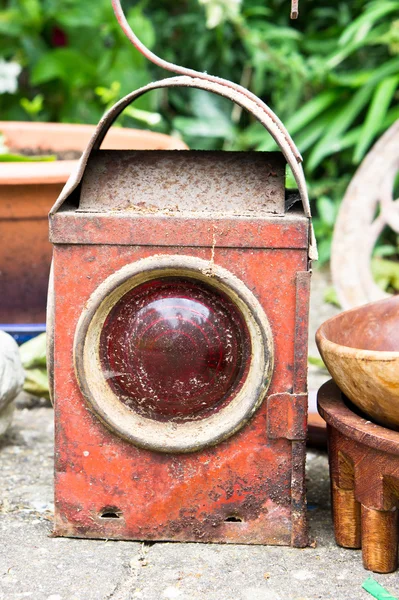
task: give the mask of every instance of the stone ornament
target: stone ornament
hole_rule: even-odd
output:
[[[15,406],[13,400],[22,389],[25,377],[24,371],[21,362],[18,345],[10,335],[0,330],[0,437],[4,434],[10,424]]]
[[[365,158],[355,174],[347,190],[341,205],[335,227],[332,245],[331,266],[333,281],[342,309],[348,309],[389,296],[376,285],[371,272],[370,263],[373,250],[379,236],[386,226],[399,233],[399,201],[393,197],[394,181],[399,168],[399,121],[396,121],[377,142]]]

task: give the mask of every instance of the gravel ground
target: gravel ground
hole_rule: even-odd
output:
[[[313,541],[312,547],[302,550],[280,547],[226,545],[120,542],[51,538],[52,520],[53,416],[51,408],[40,406],[30,409],[21,406],[16,412],[12,429],[0,443],[0,600],[128,600],[138,599],[153,600],[165,599],[260,600],[366,600],[372,597],[360,587],[369,574],[362,568],[361,552],[339,548],[334,542],[330,513],[328,467],[326,453],[310,450],[308,454],[308,488],[309,516]],[[310,326],[313,330],[336,310],[322,303],[323,292],[328,283],[325,275],[315,274]],[[399,595],[399,574],[372,576],[394,595]],[[312,369],[309,386],[314,387],[329,376]],[[317,352],[311,345],[311,354]]]
[[[149,600],[167,599],[258,600],[366,600],[371,597],[360,587],[369,574],[361,567],[361,552],[336,547],[333,537],[329,506],[329,488],[327,458],[323,452],[308,451],[308,499],[313,547],[301,550],[283,547],[163,543],[149,544],[52,538],[52,497],[53,417],[51,408],[24,409],[17,411],[13,427],[0,446],[1,471],[0,476],[0,600],[19,600],[25,598],[36,600],[130,600],[138,598]],[[399,594],[399,575],[373,576],[393,594]]]

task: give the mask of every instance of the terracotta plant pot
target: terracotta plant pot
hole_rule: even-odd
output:
[[[47,162],[0,163],[0,237],[1,243],[0,264],[0,323],[44,323],[49,269],[51,260],[52,248],[48,240],[48,213],[72,171],[78,165],[76,160]],[[0,132],[4,135],[7,146],[14,149],[38,149],[55,152],[68,150],[83,151],[94,131],[95,126],[66,124],[13,122],[0,122]],[[113,128],[106,137],[102,147],[106,149],[187,149],[186,145],[181,141],[165,135],[141,130]]]
[[[321,355],[330,373],[342,392],[367,415],[379,424],[399,430],[399,295],[390,298],[371,303],[342,313],[326,321],[316,333],[316,340]]]

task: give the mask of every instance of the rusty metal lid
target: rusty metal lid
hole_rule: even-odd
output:
[[[79,212],[109,212],[117,210],[127,210],[143,214],[163,212],[167,214],[180,212],[246,216],[269,214],[285,214],[285,170],[286,162],[283,155],[277,152],[166,151],[99,151],[92,152],[83,176],[79,208]]]
[[[265,108],[260,101],[256,103],[246,95],[224,84],[185,76],[172,78],[152,83],[133,92],[121,100],[106,113],[100,122],[95,133],[82,156],[79,162],[78,169],[72,174],[50,212],[50,217],[57,212],[79,186],[83,178],[87,164],[92,154],[99,149],[109,128],[121,112],[133,101],[148,91],[155,89],[174,87],[190,87],[209,91],[231,100],[251,113],[269,132],[279,146],[292,171],[296,181],[306,217],[311,218],[310,207],[303,170],[298,153],[276,119],[273,113],[270,117],[270,110]],[[311,226],[311,239],[309,249],[309,259],[317,259],[316,241],[313,230]]]

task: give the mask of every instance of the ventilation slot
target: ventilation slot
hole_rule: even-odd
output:
[[[122,513],[118,508],[114,507],[106,507],[100,511],[99,515],[101,519],[105,519],[108,520],[113,519],[117,519],[121,518],[122,514]]]

